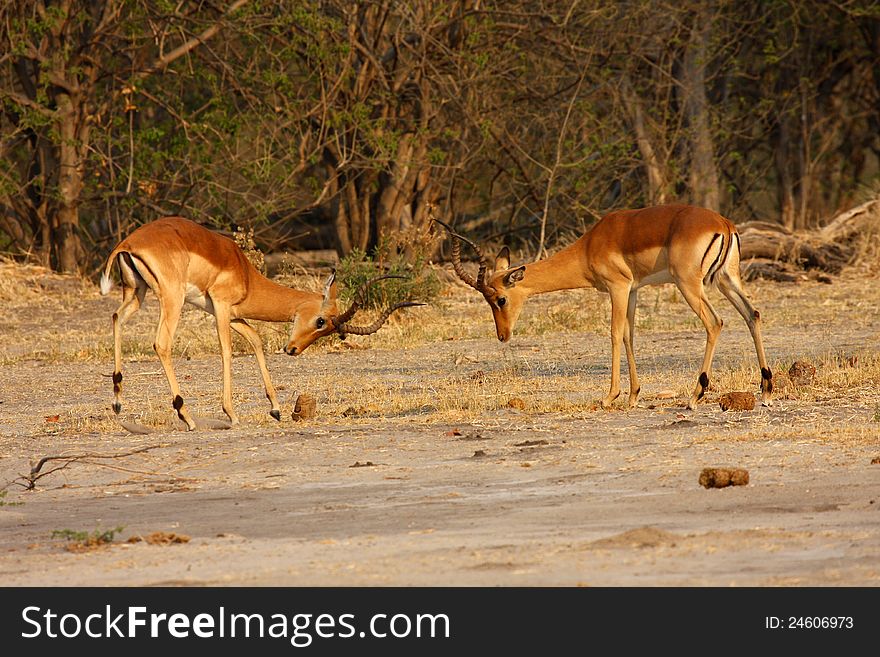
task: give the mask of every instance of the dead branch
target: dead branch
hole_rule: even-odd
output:
[[[802,270],[818,270],[830,273],[839,273],[843,267],[852,262],[857,256],[859,239],[877,232],[880,227],[880,199],[874,199],[839,214],[831,219],[823,228],[815,231],[792,231],[781,225],[759,221],[745,222],[738,227],[741,238],[742,261],[754,260],[759,264],[754,273],[761,276],[760,269],[771,278],[780,275],[776,280],[787,280],[785,273],[778,269],[775,273],[765,264],[770,261],[791,264]]]
[[[31,469],[29,474],[19,477],[25,484],[15,481],[27,490],[34,490],[36,481],[42,478],[60,470],[64,469],[77,462],[84,462],[92,465],[107,466],[108,465],[86,459],[113,459],[122,458],[160,448],[169,446],[165,443],[147,446],[123,453],[112,454],[90,453],[68,455],[52,455],[41,458]],[[43,466],[50,461],[65,461],[60,465],[41,473]],[[157,474],[155,473],[140,473],[144,474]]]

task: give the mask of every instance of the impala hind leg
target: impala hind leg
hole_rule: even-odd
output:
[[[276,391],[271,381],[264,354],[262,342],[256,330],[243,319],[233,319],[231,322],[231,328],[245,338],[253,349],[263,382],[266,395],[271,405],[270,415],[275,419],[281,421],[281,415]]]
[[[760,314],[751,304],[742,290],[739,276],[724,271],[720,274],[718,282],[720,290],[736,309],[746,322],[748,326],[754,342],[761,371],[762,404],[766,406],[772,405],[772,372],[767,363],[765,355],[760,327]]]
[[[122,339],[121,334],[122,326],[129,317],[139,310],[143,302],[147,290],[147,286],[144,280],[133,273],[124,262],[120,261],[120,269],[122,281],[123,301],[111,317],[114,342],[114,366],[113,377],[114,401],[112,405],[114,413],[118,415],[121,411],[122,403]]]
[[[160,297],[160,317],[154,347],[166,375],[173,399],[172,404],[178,416],[187,426],[188,430],[196,430],[196,424],[185,406],[174,371],[171,355],[173,339],[180,317],[184,296],[182,290],[179,295]]]
[[[709,375],[719,334],[723,326],[723,322],[709,302],[701,278],[697,276],[686,280],[676,280],[676,284],[687,302],[703,323],[707,334],[706,348],[696,388],[692,394],[687,407],[692,410],[704,395],[709,385]]]

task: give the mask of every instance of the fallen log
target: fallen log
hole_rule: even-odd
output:
[[[737,226],[741,239],[741,257],[745,270],[750,267],[751,273],[747,277],[764,277],[776,280],[792,280],[789,276],[797,276],[788,268],[777,263],[785,263],[801,270],[816,270],[835,274],[859,257],[866,237],[880,233],[880,197],[840,213],[827,222],[822,228],[814,231],[793,231],[781,225],[763,221],[746,222]]]

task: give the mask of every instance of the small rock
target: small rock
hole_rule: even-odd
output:
[[[506,407],[521,410],[526,410],[526,405],[525,401],[520,398],[514,397],[509,400],[506,405]]]
[[[791,366],[788,372],[788,376],[795,385],[800,386],[807,386],[813,383],[816,373],[816,368],[810,362],[798,360],[794,362]]]
[[[313,419],[316,415],[316,409],[317,405],[315,397],[307,393],[300,394],[295,403],[294,409],[291,416],[294,421],[297,421]]]
[[[721,396],[719,400],[720,406],[722,411],[735,410],[753,410],[755,406],[755,395],[749,392],[730,392]]]
[[[699,477],[699,484],[705,488],[721,488],[729,486],[749,485],[749,474],[746,469],[738,468],[704,468]]]

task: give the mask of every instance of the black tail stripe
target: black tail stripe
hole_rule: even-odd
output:
[[[708,246],[701,261],[701,268],[704,264],[707,256],[708,256],[709,252],[714,244],[716,239],[722,235],[716,233],[713,237]]]
[[[727,245],[722,258],[719,266],[712,274],[712,280],[713,282],[718,272],[722,269],[728,261],[730,253],[731,248],[733,244],[733,237],[738,235],[734,231],[728,232],[728,240]]]
[[[704,280],[710,280],[714,279],[714,276],[718,269],[724,261],[727,249],[725,247],[724,236],[720,234],[715,235],[721,239],[721,247],[718,255],[709,268],[705,276]],[[715,241],[713,237],[713,243]]]
[[[149,285],[140,270],[141,265],[152,276],[154,280],[159,280],[155,273],[143,259],[135,256],[128,252],[122,252],[122,255],[126,256],[130,267],[138,279]]]

